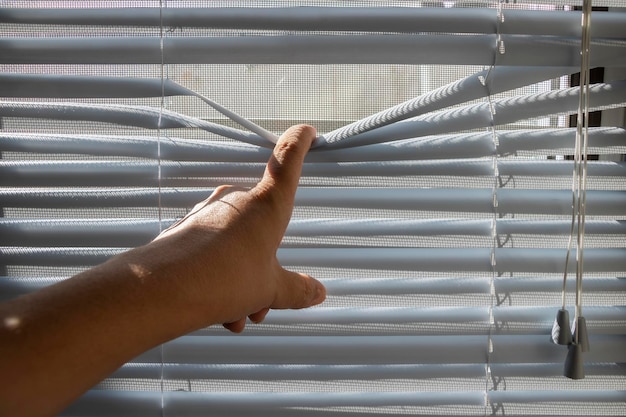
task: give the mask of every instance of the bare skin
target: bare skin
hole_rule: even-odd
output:
[[[315,137],[315,129],[300,124],[287,130],[274,149],[263,178],[255,187],[249,190],[227,186],[220,187],[206,200],[200,203],[182,220],[148,244],[112,258],[105,263],[60,283],[0,305],[0,415],[23,416],[53,416],[124,363],[150,348],[192,331],[218,323],[234,332],[243,332],[247,318],[254,322],[261,322],[270,309],[306,308],[323,302],[326,292],[322,284],[309,276],[285,270],[276,259],[276,253],[290,219],[303,160]]]

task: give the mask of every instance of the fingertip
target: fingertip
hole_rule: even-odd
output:
[[[312,126],[305,124],[300,124],[289,127],[280,137],[273,151],[274,156],[278,162],[285,164],[291,169],[294,169],[290,165],[295,162],[295,165],[301,165],[306,154],[310,149],[317,136],[316,129]]]
[[[309,125],[302,124],[293,126],[286,130],[281,136],[275,146],[270,157],[262,180],[258,185],[260,190],[276,189],[276,190],[292,199],[297,187],[305,157],[316,137],[316,132],[315,128]]]
[[[259,311],[248,316],[248,317],[253,323],[257,324],[262,322],[265,318],[269,311],[269,308],[266,308]]]
[[[311,307],[323,303],[326,298],[326,287],[322,283],[311,276],[306,274],[298,274],[305,279],[306,287],[312,288],[310,290],[306,290],[306,294],[308,295],[308,300],[304,308]]]
[[[245,329],[246,319],[247,318],[243,318],[234,322],[228,323],[224,323],[223,326],[225,328],[233,333],[241,333]]]
[[[283,269],[282,278],[280,286],[277,293],[277,297],[271,307],[277,309],[298,309],[310,307],[322,303],[326,297],[326,290],[322,283],[308,275],[294,272]]]
[[[296,140],[300,140],[309,141],[309,146],[313,141],[317,135],[316,129],[312,126],[307,124],[298,124],[288,128],[283,134],[279,140],[283,139],[292,138],[296,138]]]
[[[303,278],[304,284],[304,304],[293,308],[306,308],[314,306],[322,303],[326,298],[326,288],[321,282],[307,274],[296,274]]]
[[[319,281],[311,277],[309,278],[314,281],[316,288],[315,295],[311,303],[311,307],[312,306],[320,304],[325,301],[327,293],[326,290],[325,286]]]

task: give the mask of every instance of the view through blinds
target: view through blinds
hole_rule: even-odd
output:
[[[0,293],[6,300],[64,279],[129,248],[146,243],[221,184],[251,186],[259,180],[273,144],[212,108],[209,99],[277,135],[294,123],[311,123],[321,135],[306,160],[293,216],[278,255],[284,267],[311,274],[326,284],[329,298],[322,306],[300,311],[272,311],[264,321],[235,336],[220,328],[206,328],[153,349],[118,370],[61,414],[69,416],[193,416],[216,415],[294,416],[411,415],[601,416],[626,414],[626,136],[623,111],[626,101],[626,2],[608,1],[592,13],[590,66],[595,77],[589,91],[590,117],[582,309],[588,325],[590,350],[584,353],[584,379],[571,380],[562,375],[568,348],[551,343],[550,330],[562,299],[561,292],[571,226],[573,160],[579,92],[573,81],[580,70],[581,4],[558,1],[513,2],[321,1],[153,1],[4,1],[0,13]],[[566,307],[574,316],[576,248],[570,256]]]

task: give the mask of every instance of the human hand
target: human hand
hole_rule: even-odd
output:
[[[162,265],[185,284],[182,289],[190,302],[190,307],[198,309],[203,320],[197,327],[220,323],[233,332],[242,332],[248,316],[252,322],[261,322],[270,309],[304,308],[324,302],[326,291],[322,284],[309,276],[285,270],[278,262],[276,254],[290,219],[303,160],[316,135],[314,127],[299,125],[286,130],[276,145],[261,181],[251,189],[228,186],[218,187],[209,198],[197,204],[187,216],[162,233],[149,246],[158,246],[158,252],[177,262]]]
[[[148,244],[113,257],[106,262],[46,288],[0,304],[0,367],[6,384],[0,392],[0,414],[16,416],[54,415],[99,381],[126,362],[148,349],[205,326],[220,323],[233,332],[242,332],[247,318],[260,323],[271,308],[304,308],[323,302],[326,290],[321,283],[307,275],[287,271],[278,264],[276,253],[290,219],[303,160],[315,136],[314,128],[302,125],[289,128],[277,143],[262,180],[250,190],[226,186],[219,187],[208,199],[198,204],[186,217]]]

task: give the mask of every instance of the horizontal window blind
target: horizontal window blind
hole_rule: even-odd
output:
[[[568,239],[583,229],[572,223],[574,156],[579,129],[569,119],[579,111],[581,88],[572,81],[581,70],[582,13],[579,2],[444,2],[440,5],[413,1],[118,1],[114,2],[6,1],[0,9],[0,295],[2,301],[50,285],[155,237],[221,184],[251,186],[259,180],[273,145],[270,139],[294,123],[314,124],[320,134],[306,159],[293,217],[277,255],[283,265],[321,279],[329,290],[326,303],[308,310],[271,312],[263,322],[236,336],[219,327],[202,329],[148,351],[121,367],[63,412],[63,416],[349,416],[364,415],[513,416],[626,415],[626,67],[626,2],[610,1],[591,13],[589,66],[603,75],[588,87],[589,110],[601,116],[588,123],[588,152],[583,252],[574,245],[567,259]],[[583,353],[584,379],[567,379],[563,374],[568,348],[551,342],[552,323],[562,304],[563,275],[567,269],[565,307],[574,315],[577,257],[583,254],[582,311],[587,321],[590,349]],[[264,128],[259,130],[240,125],[220,104]]]

